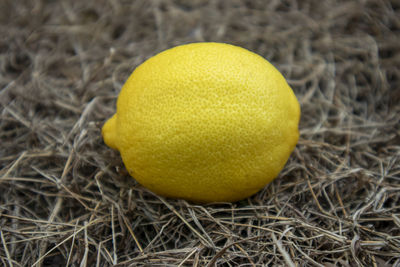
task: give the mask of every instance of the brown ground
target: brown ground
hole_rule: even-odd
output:
[[[301,266],[400,266],[400,3],[394,0],[326,1],[311,0],[261,1],[155,1],[92,0],[38,1],[1,0],[0,5],[0,233],[0,264],[12,266],[63,266],[67,263],[72,266],[177,266],[255,266],[268,265]],[[301,138],[295,151],[279,178],[253,197],[235,204],[193,205],[184,201],[162,199],[145,190],[127,175],[118,154],[104,145],[100,133],[101,124],[115,111],[115,101],[122,84],[136,66],[155,53],[175,45],[199,41],[214,41],[231,43],[245,47],[267,58],[284,74],[302,104]]]

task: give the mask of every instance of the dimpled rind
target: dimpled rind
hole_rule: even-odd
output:
[[[117,113],[103,126],[103,136],[106,144],[112,148],[119,150],[125,165],[130,174],[141,184],[159,195],[174,198],[180,198],[196,202],[229,202],[243,199],[257,192],[274,179],[283,168],[298,140],[298,125],[300,117],[300,106],[293,92],[281,74],[267,61],[258,55],[240,47],[218,43],[193,43],[172,48],[158,54],[137,67],[123,86],[117,101]]]

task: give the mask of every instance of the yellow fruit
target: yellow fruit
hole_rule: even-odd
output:
[[[298,126],[300,115],[299,102],[281,74],[265,59],[245,49],[232,45],[217,43],[195,43],[179,46],[162,52],[146,61],[136,68],[124,85],[118,98],[116,114],[106,122],[102,130],[104,141],[110,147],[118,150],[129,173],[141,184],[159,195],[199,202],[237,201],[254,194],[275,178],[284,166],[299,139]]]

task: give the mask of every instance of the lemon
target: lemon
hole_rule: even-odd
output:
[[[193,43],[172,48],[160,53],[149,59],[135,69],[124,85],[117,100],[117,111],[103,126],[102,133],[105,143],[110,147],[118,150],[129,173],[141,184],[157,194],[167,197],[184,199],[201,203],[212,202],[235,201],[243,199],[257,192],[276,177],[286,163],[298,140],[299,135],[298,126],[300,115],[300,107],[295,95],[278,70],[260,56],[245,49],[233,45],[218,43]]]

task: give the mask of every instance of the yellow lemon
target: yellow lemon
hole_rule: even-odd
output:
[[[298,101],[282,75],[267,61],[258,55],[240,47],[219,43],[193,43],[172,48],[160,53],[149,59],[135,69],[124,85],[117,100],[117,111],[103,126],[102,132],[105,143],[110,147],[118,150],[129,173],[141,184],[159,195],[174,198],[180,198],[196,202],[213,202],[241,200],[257,192],[276,177],[286,163],[298,140],[298,126],[300,115],[300,109]]]

